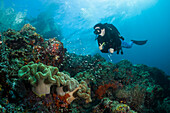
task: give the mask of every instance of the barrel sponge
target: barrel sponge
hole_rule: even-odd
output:
[[[86,100],[86,103],[88,103],[92,101],[91,99],[91,95],[90,97],[91,93],[90,88],[88,88],[87,83],[85,81],[81,81],[79,87],[80,85],[81,89],[79,89],[77,93],[78,97],[82,98]]]
[[[37,64],[35,62],[35,64],[32,62],[29,63],[21,68],[18,73],[18,76],[24,78],[28,79],[33,86],[37,84],[39,79],[43,79],[46,80],[43,82],[50,83],[56,83],[56,77],[58,72],[58,68],[56,67],[51,66],[47,66],[41,63]]]

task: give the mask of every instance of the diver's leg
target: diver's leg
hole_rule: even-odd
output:
[[[123,40],[121,40],[121,47],[126,48],[131,48],[133,44],[133,41],[127,42],[126,42]]]

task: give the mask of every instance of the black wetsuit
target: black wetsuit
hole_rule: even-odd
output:
[[[113,48],[115,52],[116,50],[118,54],[120,49],[121,49],[121,45],[120,34],[118,30],[117,31],[116,27],[111,24],[107,24],[106,22],[105,27],[106,25],[105,30],[105,34],[102,38],[100,35],[97,37],[99,47],[102,43],[103,45],[103,49],[100,51],[103,53],[108,53],[108,50],[111,48]]]

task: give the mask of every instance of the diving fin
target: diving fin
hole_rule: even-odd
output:
[[[146,43],[148,40],[141,41],[131,40],[134,44],[141,45],[147,44]]]

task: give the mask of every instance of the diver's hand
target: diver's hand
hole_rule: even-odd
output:
[[[99,43],[99,50],[102,50],[103,48],[103,44]]]
[[[109,51],[112,55],[114,53],[114,49],[112,48],[110,48]]]

